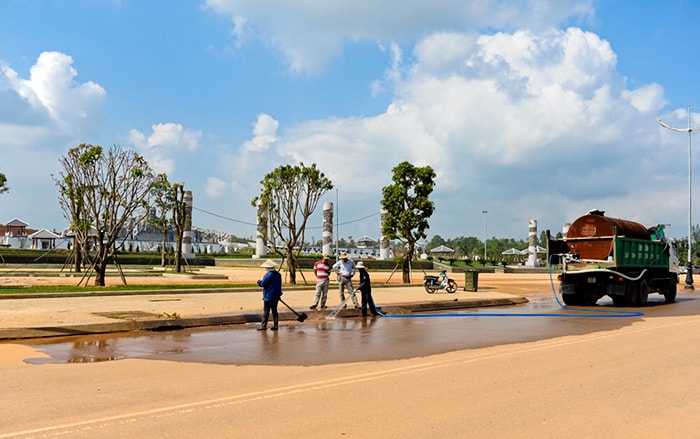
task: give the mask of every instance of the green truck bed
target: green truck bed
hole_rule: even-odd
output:
[[[614,237],[614,262],[616,267],[625,267],[630,268],[634,267],[657,268],[669,268],[669,257],[666,243],[661,241],[657,241],[634,239],[619,237]]]

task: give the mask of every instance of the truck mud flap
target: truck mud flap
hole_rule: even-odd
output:
[[[561,283],[560,286],[560,294],[575,294],[576,292],[575,285],[570,283]]]
[[[624,296],[626,293],[626,283],[617,283],[613,284],[610,284],[607,286],[606,293],[609,296]]]

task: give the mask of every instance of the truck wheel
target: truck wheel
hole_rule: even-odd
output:
[[[627,304],[630,306],[639,306],[639,283],[635,281],[631,281],[627,283],[625,296]]]
[[[647,284],[646,280],[642,280],[640,283],[638,291],[638,299],[637,303],[639,306],[643,306],[647,304],[649,291],[648,282]]]
[[[669,285],[668,290],[664,293],[664,297],[666,301],[666,303],[671,303],[675,302],[676,297],[677,293],[677,287],[678,281],[676,277],[672,277],[669,281]]]

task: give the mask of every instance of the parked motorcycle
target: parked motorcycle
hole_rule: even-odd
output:
[[[442,270],[439,277],[435,276],[428,275],[424,276],[424,282],[423,284],[427,292],[431,294],[435,293],[438,290],[445,289],[449,293],[455,293],[458,288],[457,283],[452,279],[448,278],[445,270]]]

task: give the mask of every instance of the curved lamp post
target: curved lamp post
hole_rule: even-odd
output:
[[[688,104],[688,128],[680,128],[672,127],[657,118],[658,121],[661,126],[670,130],[680,132],[688,132],[688,196],[689,200],[688,219],[688,257],[686,279],[684,288],[687,290],[694,290],[692,271],[693,273],[692,254],[692,163],[691,159],[692,143],[692,131],[700,128],[700,126],[691,127],[691,105]]]

